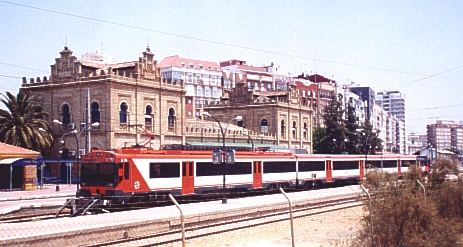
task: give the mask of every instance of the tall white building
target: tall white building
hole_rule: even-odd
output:
[[[401,120],[405,122],[405,95],[401,93],[398,91],[384,91],[382,92],[378,92],[377,95],[376,99],[376,103],[382,106],[383,109],[390,113],[394,116],[399,120]]]

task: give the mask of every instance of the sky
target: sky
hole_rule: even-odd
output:
[[[50,68],[66,44],[80,60],[83,54],[97,51],[113,56],[116,61],[137,61],[148,44],[158,61],[168,56],[177,55],[186,58],[218,62],[234,59],[244,60],[250,65],[258,66],[274,64],[280,67],[280,71],[292,76],[303,73],[317,73],[343,84],[353,82],[361,86],[368,86],[377,92],[388,90],[399,90],[406,97],[406,133],[426,134],[426,125],[441,120],[463,121],[463,99],[462,95],[463,67],[463,1],[318,1],[314,0],[288,1],[261,0],[245,1],[230,0],[192,1],[161,0],[157,1],[67,1],[63,0],[31,1],[0,0],[0,92],[18,92],[23,77],[36,78],[50,75]]]

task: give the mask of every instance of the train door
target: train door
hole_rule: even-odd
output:
[[[398,167],[398,175],[399,177],[402,176],[401,171],[401,162],[400,158],[397,162],[399,163],[397,163]]]
[[[260,161],[254,161],[253,164],[253,188],[261,188],[262,186],[262,162]]]
[[[326,160],[326,182],[332,182],[332,161],[330,160]]]
[[[365,174],[364,173],[365,169],[364,171],[365,165],[364,167],[364,162],[363,160],[359,160],[359,165],[360,175],[360,179],[363,180]]]
[[[193,194],[194,192],[194,166],[193,162],[182,162],[182,194]]]

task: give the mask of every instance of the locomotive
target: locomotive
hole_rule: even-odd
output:
[[[237,151],[232,164],[226,163],[214,164],[212,151],[172,150],[157,150],[125,148],[110,151],[94,150],[82,157],[80,189],[79,187],[74,204],[80,204],[82,208],[97,205],[101,207],[109,207],[117,205],[160,200],[165,199],[168,193],[178,197],[199,196],[224,192],[230,194],[251,191],[261,191],[281,188],[313,188],[321,185],[334,184],[354,184],[363,178],[369,168],[365,168],[365,162],[372,168],[378,168],[388,172],[395,172],[400,176],[402,172],[407,171],[409,167],[416,164],[416,156],[391,154],[387,155],[326,155],[300,154],[292,152],[280,152],[260,151],[255,152]]]

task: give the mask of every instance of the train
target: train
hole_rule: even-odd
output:
[[[369,168],[376,168],[396,173],[400,176],[412,166],[417,164],[417,157],[412,155],[385,154],[381,155],[331,155],[309,154],[294,152],[280,152],[268,150],[252,151],[239,151],[233,152],[233,163],[223,159],[219,164],[213,161],[213,151],[177,150],[160,150],[124,148],[109,151],[95,150],[82,156],[80,174],[80,185],[77,191],[75,200],[81,200],[79,204],[84,205],[95,204],[108,207],[142,201],[153,201],[164,199],[170,194],[179,197],[203,196],[224,193],[230,194],[254,191],[266,191],[282,188],[294,188],[309,189],[325,185],[348,184],[354,184],[363,179]],[[365,167],[366,162],[369,167]]]

